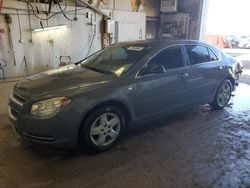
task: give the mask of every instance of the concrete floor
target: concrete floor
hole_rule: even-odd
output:
[[[23,143],[15,138],[10,126],[7,115],[7,97],[14,83],[0,83],[0,187],[22,187],[26,188],[33,187],[87,187],[85,188],[99,187],[106,188],[117,187],[143,188],[148,187],[225,187],[250,187],[250,86],[241,82],[235,96],[228,107],[220,111],[212,111],[209,107],[204,106],[183,114],[167,119],[162,119],[134,129],[127,134],[123,141],[111,150],[97,155],[82,153],[76,150],[48,147],[26,143]],[[248,78],[243,82],[248,83]]]

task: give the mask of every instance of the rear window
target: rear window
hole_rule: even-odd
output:
[[[217,61],[219,60],[218,56],[215,53],[215,52],[208,47],[197,45],[186,45],[186,50],[189,57],[190,63],[192,65],[208,62]]]
[[[202,46],[198,45],[186,45],[186,50],[189,57],[190,63],[192,65],[198,64],[206,62],[209,62],[210,61],[210,57],[207,47]]]

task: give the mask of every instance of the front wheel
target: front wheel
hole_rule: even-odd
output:
[[[96,151],[103,151],[109,149],[115,145],[124,133],[126,125],[125,122],[124,114],[123,113],[119,108],[115,107],[108,106],[106,107],[101,107],[90,114],[87,118],[80,133],[81,141],[80,145],[81,144],[91,150]]]
[[[221,109],[225,107],[228,103],[230,100],[233,86],[232,85],[231,81],[227,79],[225,79],[219,87],[216,93],[214,100],[212,104],[212,107],[215,109]]]

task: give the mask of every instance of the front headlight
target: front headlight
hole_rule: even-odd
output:
[[[70,104],[71,100],[69,98],[65,97],[56,97],[58,98],[54,98],[37,102],[32,105],[30,113],[33,115],[41,117],[44,117],[56,114],[57,113],[64,108],[69,104]]]

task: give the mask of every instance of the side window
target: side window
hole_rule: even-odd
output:
[[[210,61],[218,61],[219,59],[218,58],[213,51],[209,48],[208,49],[210,57]]]
[[[210,56],[206,47],[201,46],[197,45],[187,45],[185,46],[186,48],[187,54],[188,54],[191,65],[200,64],[200,63],[209,62],[210,60]]]
[[[141,70],[140,75],[157,74],[163,73],[167,70],[168,70],[185,66],[183,59],[182,51],[180,46],[172,46],[174,47],[170,47],[164,50],[151,59],[151,61],[145,65],[145,67]]]
[[[156,55],[150,62],[150,63],[157,64],[161,65],[166,70],[172,69],[174,68],[183,67],[184,65],[184,63],[181,48],[178,46],[172,46],[174,47],[170,47]]]

